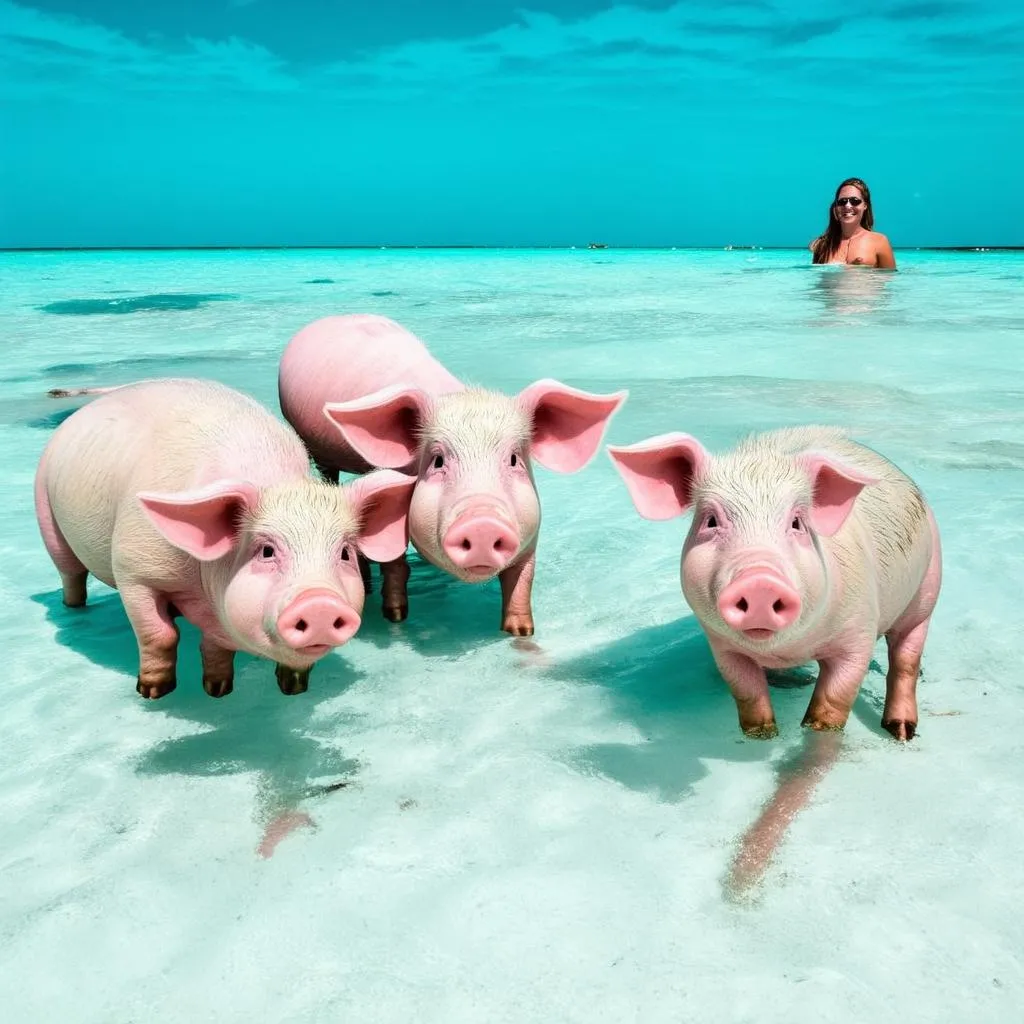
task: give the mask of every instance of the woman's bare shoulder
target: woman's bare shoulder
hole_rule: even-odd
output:
[[[875,256],[876,264],[879,268],[888,269],[895,269],[896,265],[895,256],[890,242],[886,235],[880,232],[871,231],[871,241]]]

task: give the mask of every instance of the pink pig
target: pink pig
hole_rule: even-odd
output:
[[[276,661],[279,687],[288,695],[306,690],[311,665],[357,632],[364,599],[356,552],[380,559],[395,558],[406,549],[408,505],[413,483],[399,472],[381,471],[340,489],[313,477],[302,441],[258,402],[222,385],[202,380],[170,379],[141,382],[112,390],[71,415],[54,433],[42,455],[35,483],[36,512],[44,543],[62,578],[64,604],[75,608],[85,604],[87,573],[118,589],[140,647],[137,691],[146,698],[160,698],[175,688],[178,630],[173,619],[180,614],[202,631],[203,687],[211,697],[232,692],[234,651],[241,650]]]
[[[941,583],[941,544],[934,519],[915,483],[883,457],[832,428],[807,426],[753,435],[728,454],[713,456],[688,434],[666,434],[632,446],[607,448],[642,517],[667,520],[694,507],[693,522],[682,551],[681,574],[683,593],[707,635],[714,658],[735,699],[741,728],[749,736],[768,738],[778,734],[764,671],[818,661],[820,672],[803,724],[817,730],[843,728],[870,663],[877,637],[886,636],[889,661],[882,725],[900,741],[913,738],[917,721],[916,684],[923,647]]]
[[[502,593],[502,630],[518,636],[534,634],[531,594],[541,513],[530,458],[555,472],[572,473],[582,468],[596,452],[607,424],[628,394],[592,395],[549,379],[535,382],[513,397],[464,385],[433,358],[418,338],[388,318],[372,315],[326,317],[307,326],[290,341],[281,359],[279,389],[282,413],[302,437],[322,473],[334,479],[340,471],[359,473],[376,466],[402,469],[416,478],[409,518],[411,542],[429,562],[466,582],[481,582],[499,576]],[[404,556],[383,567],[383,607],[386,618],[399,622],[408,615],[407,583],[409,572]]]

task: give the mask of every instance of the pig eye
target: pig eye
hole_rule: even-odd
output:
[[[444,456],[439,453],[434,456],[432,463],[432,467],[435,469],[439,469],[443,468],[444,464]]]
[[[718,527],[717,517],[712,513],[706,517],[705,522],[705,528],[710,529],[714,529]]]
[[[517,453],[512,453],[510,460],[510,464],[512,467],[516,467],[519,461]]]
[[[261,549],[261,558],[268,560],[273,559],[276,553],[274,547],[270,544],[264,544]]]
[[[791,529],[797,532],[802,532],[804,528],[802,520],[799,516],[795,516],[791,523]]]
[[[341,560],[346,561],[350,561],[351,559],[350,551],[348,546],[344,546],[342,550],[341,555]]]

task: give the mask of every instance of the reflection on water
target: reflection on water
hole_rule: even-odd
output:
[[[828,269],[814,275],[811,291],[814,296],[822,301],[829,312],[844,315],[871,313],[881,309],[887,297],[886,290],[892,275],[888,272],[881,272],[871,268],[845,266],[834,269]]]

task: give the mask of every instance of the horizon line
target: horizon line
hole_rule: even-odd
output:
[[[589,243],[582,245],[538,244],[478,245],[470,244],[269,244],[149,245],[108,245],[0,246],[0,253],[58,252],[177,251],[233,251],[340,250],[484,250],[488,251],[515,250],[605,251],[613,250],[697,251],[807,251],[807,246],[795,245],[622,245],[611,243]],[[938,251],[951,252],[1024,251],[1024,245],[981,245],[911,246],[893,246],[894,251]]]

